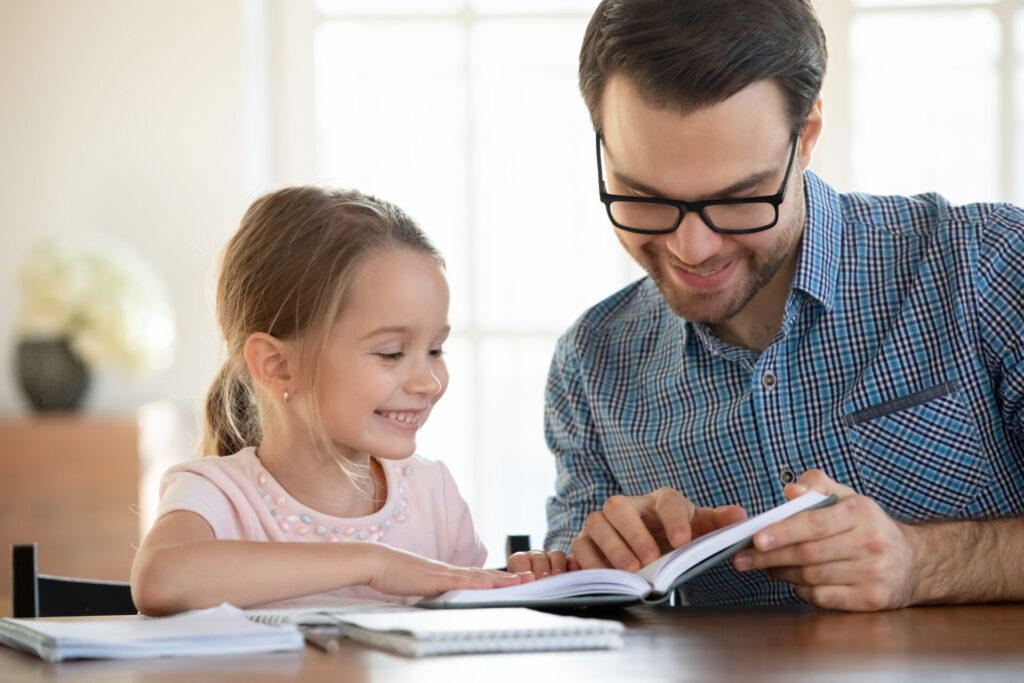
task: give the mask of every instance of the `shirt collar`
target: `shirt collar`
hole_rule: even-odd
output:
[[[834,304],[841,247],[841,211],[839,194],[810,170],[804,173],[804,189],[806,219],[803,235],[803,246],[792,288],[801,290],[821,303],[829,312]]]
[[[805,224],[802,239],[801,255],[785,307],[783,330],[789,330],[800,308],[793,293],[800,291],[819,302],[825,310],[831,311],[834,305],[841,247],[841,206],[839,193],[809,170],[804,175]],[[713,353],[729,360],[745,360],[750,356],[756,360],[756,354],[748,350],[733,348],[719,341],[704,323],[684,322],[683,342],[699,342]]]

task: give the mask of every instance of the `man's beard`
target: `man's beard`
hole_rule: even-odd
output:
[[[665,269],[670,267],[671,256],[658,253],[649,242],[641,248],[642,256],[638,261],[647,271],[675,313],[688,321],[715,324],[727,321],[740,312],[750,301],[777,273],[789,255],[788,251],[770,255],[769,259],[759,262],[751,252],[744,252],[737,258],[750,265],[750,274],[741,282],[725,291],[719,290],[704,292],[693,289],[683,289]]]
[[[699,271],[712,272],[733,262],[738,270],[745,266],[748,274],[736,273],[733,278],[737,276],[745,279],[739,282],[731,281],[726,285],[727,289],[705,291],[684,287],[666,270],[679,261],[670,254],[660,242],[653,241],[643,244],[637,253],[630,252],[634,258],[649,274],[674,312],[685,320],[713,325],[725,322],[737,315],[772,279],[800,246],[805,213],[801,209],[788,223],[775,225],[771,230],[784,230],[787,234],[777,245],[777,251],[759,256],[754,250],[740,248],[727,262],[707,262],[700,264]]]

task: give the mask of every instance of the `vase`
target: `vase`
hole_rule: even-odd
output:
[[[74,411],[80,408],[90,383],[90,372],[88,367],[72,350],[66,338],[24,339],[17,344],[16,359],[17,372],[21,388],[32,407],[39,412],[61,412]]]

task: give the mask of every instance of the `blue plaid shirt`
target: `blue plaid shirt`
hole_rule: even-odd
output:
[[[801,257],[785,307],[782,330],[763,353],[729,346],[718,340],[705,325],[678,318],[648,277],[628,286],[587,311],[558,341],[547,384],[545,426],[547,442],[557,460],[556,492],[549,502],[546,548],[568,550],[588,515],[613,494],[639,495],[666,485],[680,490],[698,505],[742,504],[751,515],[783,502],[783,482],[813,467],[873,499],[895,520],[969,519],[1024,515],[1024,209],[1002,204],[951,205],[940,196],[888,197],[838,193],[810,172],[805,174],[807,220]],[[739,573],[724,563],[687,584],[687,598],[692,604],[775,603],[797,600],[789,584],[772,582],[761,572]]]

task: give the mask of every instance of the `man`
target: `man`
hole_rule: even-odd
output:
[[[920,603],[1013,600],[1024,598],[1024,412],[1024,211],[1007,205],[951,206],[936,194],[911,198],[840,195],[807,169],[824,122],[819,94],[826,61],[825,39],[809,0],[604,0],[593,14],[580,54],[580,87],[596,130],[602,200],[621,243],[650,275],[589,309],[564,335],[555,351],[547,388],[546,437],[557,459],[556,494],[549,500],[547,549],[571,552],[570,566],[636,569],[701,533],[784,502],[809,489],[838,494],[839,504],[798,515],[758,533],[754,546],[687,585],[687,599],[694,604],[808,602],[833,609],[872,610]]]

